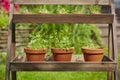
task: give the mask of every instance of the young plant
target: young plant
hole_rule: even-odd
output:
[[[75,6],[75,7],[72,12],[73,13],[77,14],[81,14],[85,13],[85,6],[83,5],[77,6],[79,5]]]
[[[43,14],[42,13],[44,14],[48,14],[49,13],[48,10],[44,9],[41,9],[40,8],[39,13]]]
[[[26,54],[27,61],[44,61],[45,57],[45,55],[47,52],[47,46],[46,48],[47,44],[47,42],[43,37],[42,38],[40,34],[35,35],[37,36],[33,36],[32,35],[31,40],[28,44],[28,47],[26,47],[25,46],[24,51]]]
[[[96,49],[103,48],[103,46],[98,44],[95,42],[91,40],[85,43],[85,47],[92,49]]]
[[[57,13],[60,14],[67,14],[68,12],[68,10],[64,7],[60,5],[58,5],[57,8]]]
[[[46,40],[43,38],[42,38],[40,34],[35,35],[37,36],[31,36],[31,40],[28,44],[28,47],[32,49],[39,49],[44,48],[42,49],[47,48],[48,44],[47,40]]]
[[[71,32],[69,31],[69,27],[71,27],[67,24],[57,24],[53,26],[54,28],[55,33],[54,31],[53,34],[52,33],[50,40],[51,38],[52,47],[61,48],[69,48],[73,47],[72,37],[71,36]]]
[[[101,8],[101,6],[96,5],[93,5],[89,6],[90,13],[93,14],[100,14]]]
[[[87,39],[89,40],[85,42],[85,46],[90,48],[93,49],[103,48],[104,46],[101,38],[97,36],[100,36],[100,33],[96,33],[96,31],[95,30],[91,30],[91,34],[90,39]],[[97,29],[96,28],[96,30],[97,30]]]
[[[53,47],[58,48],[64,48],[68,49],[72,47],[73,47],[72,39],[71,41],[69,38],[70,37],[65,36],[64,37],[59,39],[57,37],[54,41],[54,43]]]
[[[39,9],[39,13],[43,14],[41,13],[46,14],[50,13],[47,8],[47,5],[41,5]]]
[[[92,24],[75,24],[72,30],[73,31],[72,36],[73,41],[76,53],[78,54],[81,53],[80,48],[84,46],[94,46],[92,45],[96,46],[100,46],[104,43],[102,43],[101,33],[100,29],[96,26]]]

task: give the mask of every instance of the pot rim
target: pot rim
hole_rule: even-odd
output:
[[[104,48],[98,48],[94,49],[87,47],[82,47],[81,49],[84,54],[103,54],[104,52]]]
[[[47,50],[47,48],[43,48],[35,49],[28,47],[24,47],[24,49],[35,50],[44,50],[42,49]]]
[[[53,47],[50,49],[68,49],[69,50],[70,49],[74,49],[74,47],[66,48],[59,48]]]
[[[39,49],[32,49],[28,47],[24,47],[24,52],[27,54],[42,54],[47,52],[47,48],[41,49],[43,48]]]
[[[86,49],[95,50],[103,50],[105,48],[100,47],[102,48],[92,48],[84,46],[83,48],[82,46],[82,49]]]
[[[60,54],[69,53],[73,53],[74,52],[74,48],[73,47],[69,48],[56,48],[52,47],[51,50],[53,54]]]

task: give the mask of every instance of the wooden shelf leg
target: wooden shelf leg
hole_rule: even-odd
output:
[[[16,80],[16,71],[12,71],[12,80]]]
[[[108,72],[107,75],[107,80],[112,80],[112,72]]]
[[[112,37],[112,24],[109,24],[108,29],[108,55],[111,60],[113,57],[113,50]],[[112,72],[108,72],[107,75],[107,80],[112,80],[112,77],[113,73]]]
[[[117,64],[116,69],[114,73],[114,80],[118,80],[118,52],[117,43],[117,39],[116,26],[116,22],[117,24],[116,20],[116,16],[115,9],[114,0],[111,0],[111,11],[113,15],[114,13],[114,18],[112,26],[112,36],[113,50],[113,59]]]
[[[6,80],[10,80],[10,71],[8,65],[6,68],[5,79]]]
[[[118,68],[116,68],[116,71],[114,73],[114,80],[118,80],[118,76],[119,76],[118,72]]]
[[[6,66],[5,79],[6,80],[10,80],[10,65],[9,60],[10,62],[10,56],[9,58],[10,54],[9,56],[9,50],[7,53],[7,57]]]

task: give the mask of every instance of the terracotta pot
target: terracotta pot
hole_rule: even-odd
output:
[[[73,50],[74,52],[74,48],[67,49],[65,48],[52,48],[51,50],[53,54],[54,61],[71,61]]]
[[[44,61],[44,60],[45,55],[47,51],[46,47],[45,49],[38,49],[34,50],[36,49],[31,49],[27,47],[25,47],[24,50],[26,54],[27,61]]]
[[[103,56],[104,52],[104,48],[94,49],[93,49],[86,47],[82,47],[82,51],[84,56],[84,60],[87,61],[95,61],[99,62],[102,61]]]

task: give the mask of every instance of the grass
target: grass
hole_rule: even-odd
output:
[[[94,80],[107,80],[107,75],[106,77],[107,73],[108,72],[17,72],[17,80],[91,80],[89,79]],[[4,80],[5,78],[5,67],[6,55],[2,53],[0,53],[0,60],[1,58],[0,63],[0,80]],[[119,55],[119,65],[120,63],[120,53]],[[120,65],[119,67],[119,74],[120,72]]]
[[[17,73],[19,74],[18,79],[19,80],[40,80],[38,79],[43,80],[90,80],[88,79],[97,80],[105,80],[106,78],[106,73],[104,72],[105,73],[101,72],[99,73],[95,72],[91,73],[93,72],[85,72],[87,73],[83,72],[41,72],[35,73],[37,72],[33,72],[27,73],[29,72],[25,72],[21,73]],[[32,75],[35,74],[34,76]]]

